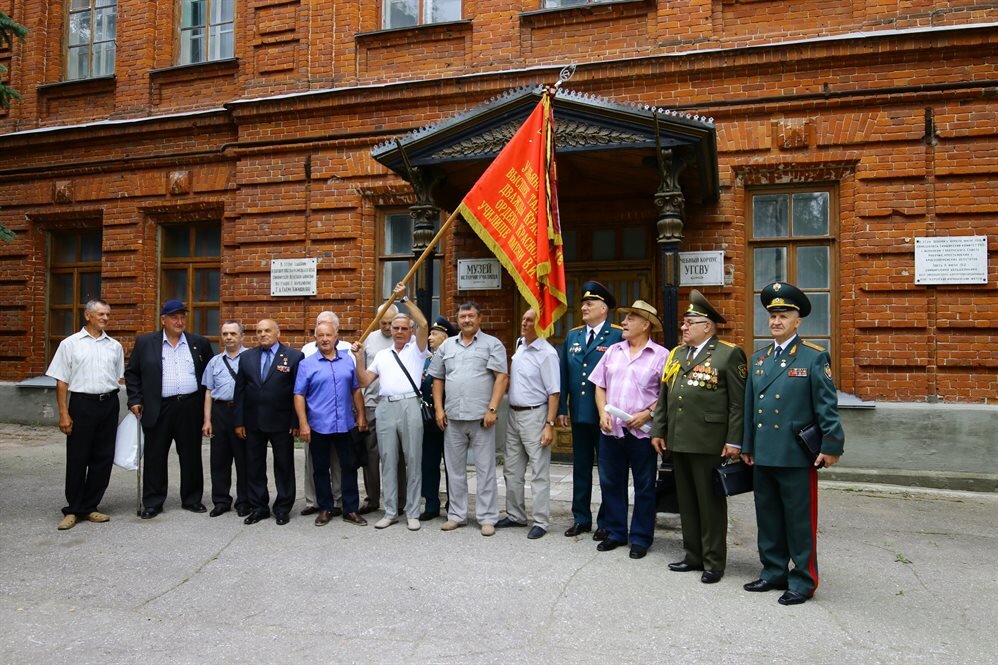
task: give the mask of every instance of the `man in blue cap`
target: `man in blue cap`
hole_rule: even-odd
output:
[[[754,466],[754,488],[760,559],[763,566],[759,579],[744,585],[745,591],[762,592],[774,589],[785,590],[778,600],[783,606],[805,603],[819,586],[816,557],[817,515],[817,468],[834,465],[843,452],[844,436],[837,409],[837,392],[833,382],[829,353],[822,347],[800,339],[797,332],[801,322],[811,311],[811,304],[806,295],[793,285],[777,281],[761,290],[761,302],[769,313],[769,326],[775,342],[751,356],[745,390],[744,429],[742,456],[746,463]],[[813,461],[796,439],[798,431],[814,423],[820,431],[820,452]],[[787,569],[791,559],[795,567]]]
[[[622,328],[608,322],[609,310],[617,306],[614,297],[606,287],[597,281],[587,281],[581,287],[581,316],[584,324],[569,331],[565,339],[561,356],[561,393],[557,419],[560,427],[567,427],[571,424],[573,440],[573,525],[564,533],[568,538],[592,531],[592,472],[600,437],[600,418],[595,402],[595,390],[588,378],[608,347],[622,340]],[[604,540],[608,536],[603,520],[602,505],[597,514],[597,529],[593,536],[594,540]]]
[[[163,330],[138,336],[125,373],[129,409],[141,420],[145,436],[142,509],[141,519],[150,519],[162,512],[168,488],[167,461],[171,441],[175,441],[180,464],[180,490],[182,507],[192,512],[203,513],[207,510],[203,503],[203,469],[201,452],[204,396],[203,373],[214,354],[208,338],[185,332],[187,309],[181,301],[170,299],[163,304],[160,319]]]
[[[444,440],[443,432],[433,423],[425,422],[423,433],[422,468],[422,496],[425,501],[423,512],[419,516],[419,520],[428,521],[439,517],[441,507],[439,494],[441,469],[444,452],[443,444]],[[428,344],[431,355],[424,363],[421,391],[423,400],[434,408],[432,388],[434,378],[427,372],[433,354],[445,340],[456,335],[458,329],[446,318],[441,316],[430,326]]]

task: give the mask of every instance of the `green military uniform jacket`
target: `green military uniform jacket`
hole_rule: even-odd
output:
[[[688,345],[677,346],[670,355],[663,372],[661,394],[654,413],[651,436],[665,438],[670,452],[697,453],[719,455],[725,443],[741,444],[743,430],[744,393],[746,376],[746,355],[740,347],[712,336],[691,361],[687,363]]]
[[[754,455],[755,465],[779,467],[810,467],[811,462],[795,438],[796,433],[813,422],[817,422],[823,436],[821,450],[822,454],[841,455],[844,447],[844,435],[837,409],[837,393],[832,378],[829,354],[822,347],[802,340],[798,336],[778,359],[773,357],[774,345],[770,345],[752,356],[746,385],[743,453]]]

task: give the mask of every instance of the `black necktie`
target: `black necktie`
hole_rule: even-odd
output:
[[[778,359],[781,354],[783,350],[781,346],[776,346],[776,348],[774,354],[774,359]]]
[[[595,334],[594,330],[590,329],[587,341],[587,347],[591,345],[594,339],[595,335]]]

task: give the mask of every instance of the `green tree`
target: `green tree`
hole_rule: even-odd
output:
[[[0,50],[13,47],[14,38],[24,42],[29,31],[26,27],[13,20],[5,13],[0,10]],[[2,81],[7,68],[0,64],[0,108],[9,108],[12,99],[20,100],[22,96],[15,90],[5,85]]]

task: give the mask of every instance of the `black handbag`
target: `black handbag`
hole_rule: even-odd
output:
[[[347,432],[350,438],[349,447],[353,470],[355,471],[367,465],[368,455],[365,433],[360,431],[358,427],[354,426]]]
[[[808,457],[809,461],[813,464],[816,460],[821,451],[822,433],[817,423],[811,423],[796,433],[795,439]]]
[[[435,423],[436,421],[434,408],[426,402],[421,391],[416,385],[413,379],[400,359],[394,348],[391,353],[399,365],[413,388],[419,401],[422,419],[424,423]]]
[[[726,462],[715,468],[714,479],[714,486],[715,494],[719,496],[732,496],[753,491],[753,469],[743,462]]]

